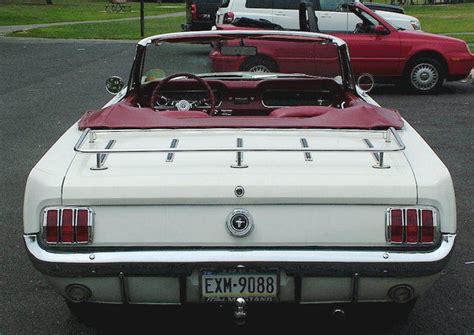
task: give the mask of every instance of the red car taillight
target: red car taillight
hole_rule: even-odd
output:
[[[429,243],[435,239],[435,229],[434,216],[432,211],[428,210],[422,210],[421,219],[421,242],[425,243]]]
[[[232,12],[227,12],[226,14],[225,12],[223,19],[223,23],[228,24],[232,23],[235,17],[234,13]]]
[[[436,242],[437,236],[437,232],[436,211],[431,208],[390,208],[387,212],[386,241],[392,244],[413,244],[417,245],[422,244],[432,244]]]
[[[59,239],[59,210],[48,210],[46,216],[46,222],[44,225],[45,235],[45,239],[47,243],[56,243]]]
[[[69,207],[65,208],[48,208],[44,210],[43,221],[43,235],[44,239],[47,244],[79,244],[90,243],[92,239],[93,219],[93,211],[88,208],[82,208]]]
[[[198,20],[198,16],[197,5],[194,3],[192,3],[191,6],[191,14],[193,22],[194,20]]]

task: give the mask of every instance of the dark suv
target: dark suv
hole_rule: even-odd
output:
[[[186,0],[186,24],[181,25],[184,31],[210,30],[213,25],[215,25],[216,13],[218,8],[223,2],[223,0]]]

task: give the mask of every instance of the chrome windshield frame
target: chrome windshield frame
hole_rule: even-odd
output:
[[[344,90],[352,92],[356,94],[354,77],[352,71],[347,45],[343,40],[337,37],[325,34],[319,33],[296,31],[264,30],[215,30],[213,31],[200,31],[172,33],[156,35],[145,38],[138,42],[135,57],[130,76],[127,94],[132,93],[140,95],[142,73],[144,66],[146,50],[147,46],[153,43],[164,42],[171,40],[175,41],[181,39],[184,41],[194,38],[197,40],[201,39],[220,38],[240,38],[264,36],[286,36],[296,38],[300,37],[305,38],[314,38],[315,42],[323,40],[333,44],[338,48],[339,59],[341,68],[342,83]]]

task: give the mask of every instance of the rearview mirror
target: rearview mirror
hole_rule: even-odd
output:
[[[372,75],[368,73],[364,73],[359,76],[357,80],[357,85],[366,93],[368,93],[373,89],[375,81]]]
[[[257,53],[256,47],[252,46],[222,46],[221,49],[221,54],[225,56],[255,56]]]
[[[123,88],[124,87],[124,83],[122,79],[121,78],[116,76],[112,76],[106,80],[106,90],[111,94],[115,95],[119,93]]]

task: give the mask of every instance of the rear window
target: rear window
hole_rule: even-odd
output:
[[[273,1],[271,0],[247,0],[246,3],[246,8],[267,8],[271,9],[273,5]]]

